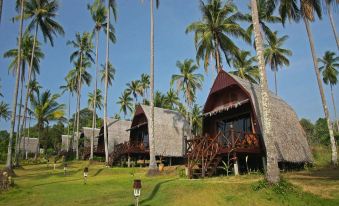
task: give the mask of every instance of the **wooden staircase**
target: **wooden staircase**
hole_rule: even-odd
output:
[[[188,169],[188,173],[189,178],[198,178],[208,176],[212,176],[216,171],[218,166],[222,159],[220,155],[218,155],[220,150],[219,139],[221,133],[219,133],[214,137],[197,137],[191,140],[186,140],[187,152],[187,157],[188,161],[187,165]]]
[[[129,146],[129,142],[125,142],[120,144],[115,145],[114,150],[114,151],[109,154],[109,158],[108,163],[109,166],[113,166],[113,165],[122,155],[126,154],[127,150],[128,152]]]

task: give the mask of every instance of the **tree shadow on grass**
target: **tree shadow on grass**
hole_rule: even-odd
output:
[[[93,175],[94,177],[100,174],[103,170],[103,168],[99,169],[98,169],[96,173]]]
[[[162,185],[169,182],[177,180],[179,178],[174,178],[176,179],[172,179],[160,182],[155,185],[150,195],[145,199],[139,202],[140,206],[141,205],[147,206],[148,205],[144,203],[146,203],[152,200],[153,200],[153,199],[157,194],[161,186]],[[135,204],[132,204],[129,206],[133,206]]]

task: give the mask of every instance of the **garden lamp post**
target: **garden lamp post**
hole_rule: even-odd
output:
[[[142,188],[141,184],[141,180],[137,179],[138,180],[134,180],[133,189],[134,189],[135,205],[138,206],[139,206],[139,199],[141,192],[141,188]]]
[[[87,179],[89,170],[88,167],[85,167],[84,170],[84,184],[86,184],[87,183]]]

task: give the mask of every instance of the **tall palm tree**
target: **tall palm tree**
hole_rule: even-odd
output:
[[[71,63],[75,58],[79,59],[77,61],[76,69],[77,67],[80,75],[77,75],[78,79],[77,86],[77,111],[76,109],[77,115],[76,121],[77,123],[76,128],[76,133],[79,137],[80,112],[80,103],[82,79],[82,73],[85,69],[86,67],[84,66],[90,66],[84,64],[85,59],[89,65],[91,63],[89,62],[94,62],[92,55],[93,55],[93,47],[94,47],[91,40],[91,34],[87,32],[85,32],[81,35],[80,33],[76,33],[76,35],[75,40],[67,42],[67,45],[70,45],[75,48],[75,51],[71,54],[70,59]],[[76,159],[79,159],[78,142],[76,142]]]
[[[114,20],[117,21],[117,5],[115,0],[108,0],[107,3],[107,8],[108,12],[107,16],[106,33],[106,53],[105,64],[106,74],[107,74],[110,72],[108,71],[109,67],[109,49],[110,35],[109,31],[111,30],[109,29],[110,23],[110,17],[111,9],[114,17]],[[108,85],[108,74],[105,79],[105,86],[104,105],[104,131],[105,151],[105,159],[106,165],[108,162],[108,148],[107,119],[107,105]]]
[[[319,70],[322,71],[323,80],[326,85],[330,84],[331,93],[331,97],[334,110],[335,118],[335,119],[337,126],[338,132],[339,130],[339,126],[337,117],[337,113],[334,99],[333,88],[338,82],[338,78],[339,70],[338,72],[339,66],[339,56],[335,56],[337,55],[335,53],[330,51],[326,51],[325,54],[321,60],[319,57],[318,61],[324,66],[319,67]]]
[[[113,65],[109,62],[108,65],[108,72],[106,72],[106,66],[104,65],[100,65],[102,66],[102,70],[100,71],[101,77],[101,81],[104,82],[106,78],[106,74],[108,74],[107,78],[107,82],[109,86],[112,86],[113,81],[115,78],[115,76],[116,70]]]
[[[159,91],[156,91],[155,93],[154,102],[154,106],[157,107],[162,108],[166,108],[168,107],[166,99],[166,95],[165,95]]]
[[[30,97],[31,107],[32,112],[33,110],[33,115],[37,122],[38,134],[38,138],[40,139],[43,130],[49,123],[54,121],[58,121],[63,118],[64,114],[64,105],[57,102],[57,99],[61,96],[57,94],[53,94],[48,90],[41,93],[39,92],[41,91],[34,92],[34,94]]]
[[[251,5],[252,21],[254,33],[255,45],[257,56],[259,69],[260,79],[261,96],[262,104],[262,133],[264,140],[266,151],[266,161],[267,165],[266,170],[266,178],[268,182],[273,183],[277,183],[280,179],[279,175],[280,171],[279,171],[277,158],[274,143],[274,141],[271,124],[271,114],[270,116],[271,108],[269,98],[265,66],[264,55],[263,41],[260,29],[260,25],[258,9],[257,4],[257,0],[250,0]]]
[[[184,95],[185,100],[188,106],[192,105],[193,101],[194,101],[196,89],[201,89],[204,78],[202,74],[198,74],[194,73],[198,70],[198,67],[194,62],[192,59],[185,59],[183,62],[177,61],[176,65],[179,70],[179,72],[181,73],[172,75],[171,80],[171,87],[175,82],[177,91],[182,91]]]
[[[13,171],[12,164],[12,151],[13,141],[15,122],[16,113],[17,99],[19,86],[20,72],[21,61],[22,33],[23,29],[24,9],[24,0],[21,0],[20,7],[20,15],[19,19],[20,19],[19,29],[18,40],[19,38],[18,47],[18,57],[16,73],[16,77],[15,86],[12,104],[12,110],[10,126],[10,135],[9,139],[7,156],[6,167],[9,171]]]
[[[148,98],[148,90],[150,86],[150,76],[148,74],[142,73],[144,74],[141,74],[140,82],[143,92],[142,90],[143,101],[145,104],[145,102]]]
[[[339,2],[338,0],[324,0],[325,2],[326,9],[329,17],[331,26],[333,31],[334,37],[335,38],[338,50],[339,50],[339,40],[334,20],[332,13],[332,5],[337,6],[336,4],[338,4]]]
[[[132,82],[126,84],[127,88],[126,91],[131,94],[134,98],[135,102],[135,104],[137,103],[137,99],[138,95],[142,96],[143,92],[143,88],[139,80],[135,80],[131,81]]]
[[[258,83],[259,81],[259,70],[257,65],[256,64],[257,62],[256,57],[251,57],[251,53],[248,51],[239,51],[234,57],[231,61],[233,66],[235,70],[234,71],[230,71],[231,74],[238,76],[241,78],[246,79],[249,81],[253,83]]]
[[[270,28],[268,24],[281,23],[281,17],[273,15],[275,9],[271,7],[267,2],[267,0],[257,0],[257,4],[259,21],[261,30],[262,38],[268,39],[274,35],[274,33]],[[247,14],[246,13],[245,18],[250,24],[250,25],[247,30],[247,32],[250,37],[253,36],[253,25],[252,16],[251,14]],[[251,8],[249,5],[249,9],[251,10]]]
[[[27,31],[34,31],[34,38],[32,47],[31,58],[30,63],[28,69],[28,75],[27,82],[25,103],[24,110],[24,117],[23,122],[21,126],[21,131],[22,131],[26,120],[26,116],[30,92],[28,84],[31,80],[33,65],[35,57],[36,51],[38,44],[35,42],[39,41],[37,40],[39,29],[41,30],[43,37],[45,42],[49,41],[52,46],[54,46],[54,41],[53,36],[57,36],[58,34],[63,36],[64,32],[63,28],[55,19],[56,16],[59,9],[59,2],[56,0],[30,0],[25,3],[25,18],[30,19],[30,21],[27,27]]]
[[[9,109],[9,105],[2,101],[0,103],[0,120],[3,119],[6,121],[10,118],[11,111],[10,113]]]
[[[274,73],[275,87],[275,91],[276,95],[278,94],[277,83],[277,74],[279,67],[288,66],[289,66],[289,61],[288,56],[292,56],[292,51],[288,49],[282,48],[282,46],[288,38],[287,34],[281,37],[278,37],[278,33],[276,30],[272,35],[267,38],[267,44],[264,44],[265,49],[264,52],[264,56],[266,65],[270,65],[271,69]]]
[[[0,0],[0,24],[1,22],[2,12],[3,4],[3,0]]]
[[[179,96],[178,98],[178,94],[175,90],[174,92],[174,89],[170,88],[168,92],[167,92],[165,97],[166,101],[167,106],[168,104],[169,109],[173,110],[179,105],[180,101]]]
[[[94,111],[96,107],[97,108],[98,108],[100,111],[103,106],[103,102],[102,104],[103,97],[100,89],[97,89],[96,94],[97,94],[95,97],[95,92],[89,92],[88,95],[88,108]],[[96,101],[95,99],[96,97]]]
[[[103,0],[95,0],[93,4],[91,5],[88,4],[88,9],[90,12],[92,19],[95,23],[94,30],[93,28],[93,33],[95,33],[96,55],[96,70],[95,75],[94,96],[94,105],[96,104],[95,102],[97,98],[96,99],[97,93],[97,78],[99,70],[99,64],[98,60],[99,54],[99,33],[103,27],[106,30],[108,27],[108,36],[113,43],[115,43],[116,39],[114,32],[113,24],[112,26],[110,23],[111,22],[107,22],[108,18],[107,17],[107,11],[110,11],[105,8],[105,7],[102,1]],[[96,109],[95,107],[93,111],[92,124],[92,131],[91,144],[91,148],[90,159],[93,159],[93,153],[94,133],[94,129],[96,126],[95,121],[96,123]]]
[[[333,165],[337,165],[337,154],[336,139],[335,141],[332,125],[330,122],[330,117],[322,83],[321,79],[321,75],[319,70],[316,52],[314,42],[313,35],[310,26],[310,22],[314,22],[317,16],[321,19],[321,4],[320,0],[311,0],[313,1],[305,0],[280,0],[279,12],[284,23],[287,18],[294,21],[299,22],[301,18],[304,22],[308,37],[312,56],[313,60],[314,68],[321,98],[324,112],[327,123],[330,136],[332,155],[332,161]]]
[[[132,111],[133,109],[133,105],[132,101],[133,101],[132,97],[130,97],[130,93],[129,93],[126,91],[124,91],[119,98],[119,101],[117,102],[120,106],[120,112],[123,112],[124,114],[124,118],[126,118],[127,113]]]
[[[192,111],[192,128],[193,134],[198,135],[200,132],[201,134],[202,128],[202,113],[203,113],[202,109],[198,104],[194,104]]]
[[[204,67],[206,71],[209,65],[210,58],[215,57],[216,69],[219,72],[222,68],[222,60],[220,50],[222,51],[228,63],[231,56],[237,52],[238,48],[231,38],[231,37],[241,38],[247,42],[251,42],[246,32],[238,23],[239,20],[243,20],[245,18],[238,11],[236,6],[230,1],[224,4],[223,4],[221,0],[208,0],[206,5],[202,0],[200,2],[200,8],[202,15],[202,20],[190,24],[186,29],[186,33],[191,32],[195,32],[195,46],[197,51],[196,60],[199,64],[200,59],[204,61]]]

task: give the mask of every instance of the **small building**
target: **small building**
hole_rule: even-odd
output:
[[[222,160],[232,162],[239,168],[240,172],[253,169],[265,168],[265,160],[261,161],[266,157],[265,144],[265,139],[262,138],[261,126],[262,116],[261,93],[259,85],[253,84],[248,81],[227,73],[224,71],[220,71],[210,91],[203,109],[203,132],[202,137],[198,137],[187,142],[188,166],[190,177],[196,176],[213,175],[216,171],[218,166]],[[293,109],[282,99],[269,91],[269,97],[271,112],[271,127],[274,138],[275,154],[280,165],[289,164],[301,164],[314,161],[305,135],[305,134]]]
[[[107,124],[108,138],[108,152],[109,154],[113,152],[114,148],[115,145],[128,141],[129,137],[129,131],[126,131],[130,128],[131,122],[131,121],[108,118]],[[96,134],[94,146],[94,152],[93,150],[94,155],[103,157],[105,156],[104,135],[104,127],[102,126],[101,128],[96,130]],[[89,157],[90,153],[90,144],[85,146],[85,158]]]
[[[32,154],[36,156],[39,152],[39,146],[40,148],[39,140],[38,138],[22,137],[20,143],[20,150],[24,155],[25,153],[26,159],[28,155]]]
[[[155,155],[160,158],[183,159],[185,155],[185,139],[191,137],[191,132],[189,124],[183,116],[179,112],[156,107],[154,109],[154,126],[155,150]],[[132,121],[131,126],[128,130],[130,131],[129,141],[116,146],[114,151],[110,157],[110,163],[113,164],[121,158],[129,157],[135,160],[149,159],[149,138],[150,124],[149,126],[151,107],[144,105],[137,105]]]
[[[100,130],[101,129],[95,128],[94,127],[94,131],[92,128],[88,127],[83,127],[81,135],[80,139],[81,138],[83,138],[84,145],[85,149],[86,147],[90,147],[91,143],[91,140],[92,136],[94,137],[93,140],[94,147],[97,147],[98,143],[98,138]]]

